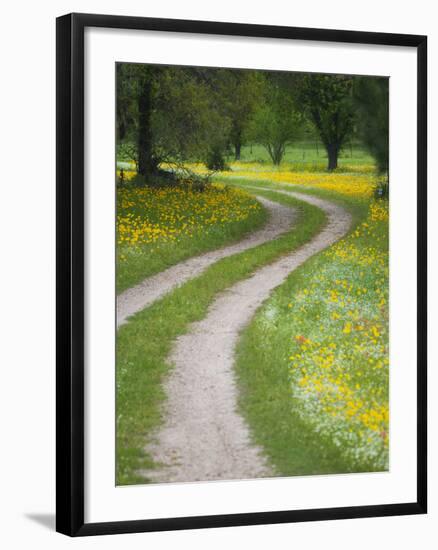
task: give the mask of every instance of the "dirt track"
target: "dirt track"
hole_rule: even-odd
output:
[[[246,326],[260,306],[269,296],[271,291],[283,282],[290,273],[312,256],[335,242],[347,233],[351,224],[351,216],[343,208],[328,201],[312,196],[290,191],[278,191],[292,196],[321,208],[327,215],[327,223],[323,230],[299,249],[258,270],[251,277],[240,282],[218,296],[209,309],[207,316],[199,322],[192,324],[188,333],[177,339],[169,361],[175,365],[165,384],[165,390],[168,397],[166,409],[167,419],[165,424],[156,435],[156,442],[147,448],[155,461],[164,465],[159,469],[142,473],[153,482],[174,482],[265,477],[272,475],[272,471],[257,447],[251,441],[248,426],[237,410],[237,389],[233,372],[234,352],[241,330]]]
[[[289,230],[295,219],[295,209],[280,204],[261,197],[257,198],[269,212],[269,217],[267,222],[263,227],[234,244],[193,257],[144,280],[139,284],[121,293],[117,298],[117,328],[125,323],[130,316],[148,306],[178,286],[197,276],[218,260],[257,246],[273,239]]]

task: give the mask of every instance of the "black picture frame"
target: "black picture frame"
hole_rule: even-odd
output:
[[[426,409],[427,375],[426,369],[427,331],[427,246],[427,188],[427,40],[424,36],[243,24],[72,13],[58,18],[56,51],[57,61],[57,149],[56,153],[57,173],[57,355],[56,388],[57,396],[56,453],[57,467],[56,530],[70,536],[78,536],[263,524],[416,514],[427,513],[427,422]],[[98,27],[268,38],[410,47],[417,51],[417,220],[418,225],[417,260],[417,298],[418,302],[417,325],[417,423],[417,498],[415,502],[334,508],[173,518],[97,523],[84,523],[84,249],[84,31],[85,27]]]

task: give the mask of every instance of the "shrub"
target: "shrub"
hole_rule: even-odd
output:
[[[374,197],[377,199],[388,199],[389,197],[389,182],[387,181],[382,181],[377,183],[374,189]]]
[[[226,163],[221,150],[214,148],[209,151],[206,162],[206,166],[209,170],[218,171],[222,171],[229,170],[229,166]]]

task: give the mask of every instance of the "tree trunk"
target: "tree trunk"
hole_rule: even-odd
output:
[[[336,144],[330,143],[332,144],[328,144],[327,148],[328,158],[328,170],[331,171],[337,168],[338,166],[338,155],[339,149],[337,144]]]
[[[235,145],[235,160],[240,160],[241,156],[241,144],[240,142],[236,142]]]
[[[157,170],[157,165],[156,161],[153,157],[152,148],[151,115],[152,111],[152,79],[146,76],[142,81],[141,86],[141,90],[138,97],[139,124],[138,133],[138,173],[147,177],[153,175]]]

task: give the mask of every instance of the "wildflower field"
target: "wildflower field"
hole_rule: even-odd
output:
[[[294,164],[279,167],[267,166],[254,163],[236,163],[230,163],[229,170],[222,172],[216,177],[223,182],[231,181],[237,184],[244,184],[249,180],[257,182],[265,182],[270,185],[274,183],[281,185],[297,185],[302,186],[304,191],[312,189],[323,190],[340,195],[351,196],[363,201],[371,198],[379,179],[375,174],[375,169],[372,164],[353,166],[346,166],[341,170],[329,174],[325,171],[301,170]],[[194,171],[201,174],[206,172],[202,165],[193,164],[189,167]]]
[[[360,471],[380,471],[388,469],[389,440],[388,257],[388,201],[373,199],[374,180],[373,176],[335,174],[303,175],[309,184],[304,183],[293,173],[282,172],[280,176],[268,178],[263,174],[264,185],[279,181],[296,189],[329,196],[350,208],[355,220],[355,227],[348,236],[312,259],[291,275],[259,312],[244,334],[240,344],[237,370],[242,387],[241,408],[251,425],[256,439],[266,450],[280,473],[287,475]]]
[[[164,65],[120,62],[116,64],[116,168],[117,316],[116,379],[116,484],[181,482],[388,471],[390,463],[389,355],[389,77]]]
[[[117,335],[117,354],[116,369],[117,391],[117,484],[121,485],[146,482],[138,473],[141,469],[157,467],[144,447],[154,438],[155,430],[163,423],[162,408],[166,398],[163,388],[163,381],[172,369],[167,358],[177,337],[189,330],[191,323],[203,319],[216,296],[237,282],[250,276],[256,270],[308,241],[325,224],[325,215],[320,209],[287,196],[272,192],[259,191],[266,198],[297,209],[297,225],[278,238],[261,245],[218,261],[199,276],[182,285],[133,317],[130,322],[119,328]]]
[[[185,185],[159,188],[149,187],[135,187],[128,184],[117,188],[117,289],[121,291],[139,282],[145,277],[158,272],[192,255],[215,248],[240,237],[247,232],[260,226],[265,220],[265,212],[259,202],[244,191],[219,184],[209,186],[202,192]]]
[[[244,332],[239,345],[236,369],[241,390],[240,407],[249,424],[254,438],[263,448],[280,475],[292,475],[387,470],[389,461],[388,241],[388,201],[374,198],[376,179],[372,167],[358,165],[356,171],[330,172],[295,171],[286,165],[280,169],[246,163],[234,163],[231,170],[217,174],[214,184],[202,193],[185,186],[169,188],[137,187],[127,185],[118,189],[118,287],[123,288],[186,257],[236,238],[263,223],[266,213],[250,194],[252,186],[269,187],[274,191],[279,186],[326,197],[343,204],[353,215],[353,229],[349,235],[299,268],[271,297]],[[119,353],[124,353],[126,335],[121,332]],[[202,166],[191,165],[190,170],[202,172]],[[121,356],[118,364],[126,370],[126,362]],[[129,335],[129,350],[137,350]],[[131,479],[130,469],[119,478]],[[270,192],[270,199],[280,199],[280,195]]]

